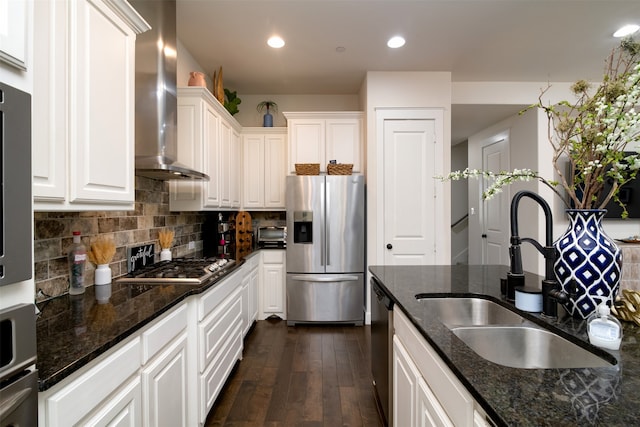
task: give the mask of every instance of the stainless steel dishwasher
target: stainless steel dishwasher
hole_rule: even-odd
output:
[[[392,355],[393,347],[392,343],[393,335],[393,302],[382,289],[381,284],[373,277],[371,283],[372,292],[371,321],[371,365],[374,388],[379,411],[385,426],[392,426],[393,422],[392,415],[392,392],[393,376]]]

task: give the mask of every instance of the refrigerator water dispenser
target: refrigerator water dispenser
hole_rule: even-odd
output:
[[[313,243],[313,211],[294,211],[294,243]]]

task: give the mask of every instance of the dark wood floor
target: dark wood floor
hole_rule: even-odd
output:
[[[312,426],[316,427],[353,426],[376,427],[381,425],[374,398],[370,369],[370,326],[303,326],[287,327],[285,321],[273,320],[257,321],[253,330],[246,338],[243,359],[232,374],[207,419],[206,427],[221,426]]]

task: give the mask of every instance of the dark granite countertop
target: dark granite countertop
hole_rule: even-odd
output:
[[[437,352],[497,425],[522,426],[576,426],[591,425],[624,426],[638,425],[640,417],[640,327],[623,321],[623,340],[619,351],[608,351],[619,362],[612,367],[580,369],[517,369],[494,364],[477,355],[443,325],[415,299],[416,294],[425,293],[431,296],[482,296],[505,305],[509,304],[501,298],[499,279],[506,276],[508,267],[500,266],[371,266],[370,270],[381,282],[398,308],[405,313],[428,342]],[[587,343],[586,321],[570,318],[566,315],[555,322],[547,322],[538,315],[524,314],[528,319],[540,324],[546,324],[551,329],[576,342]],[[527,283],[537,283],[539,277],[527,274]]]
[[[75,296],[65,295],[36,304],[41,312],[36,323],[37,331],[37,367],[39,375],[39,391],[44,391],[56,384],[129,336],[190,296],[205,292],[242,266],[244,262],[240,262],[228,270],[226,275],[202,285],[186,285],[182,284],[164,285],[125,284],[113,283],[109,285],[87,287],[84,294]],[[103,286],[111,286],[111,296],[107,304],[98,304],[95,293],[106,290]]]

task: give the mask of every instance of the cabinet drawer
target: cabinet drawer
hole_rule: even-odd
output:
[[[236,361],[240,358],[242,351],[242,336],[240,324],[236,323],[229,336],[220,350],[219,358],[213,363],[208,368],[200,378],[200,394],[201,398],[200,407],[200,423],[204,422],[209,412],[226,381]]]
[[[136,338],[122,347],[71,382],[50,396],[45,402],[46,426],[51,427],[63,427],[74,425],[95,408],[124,383],[128,378],[137,373],[140,367],[141,351],[140,339]]]
[[[199,326],[200,336],[199,342],[202,344],[202,348],[198,351],[199,357],[199,372],[203,372],[211,362],[220,356],[220,350],[229,336],[235,331],[236,327],[241,326],[242,322],[241,317],[242,313],[241,302],[241,289],[238,289],[225,301]]]
[[[395,333],[404,345],[424,379],[432,390],[437,390],[437,398],[455,426],[468,426],[473,425],[474,415],[474,401],[469,393],[435,352],[411,324],[404,313],[400,310],[393,310]]]
[[[263,264],[283,264],[285,260],[285,250],[265,250],[262,252],[263,260]]]
[[[182,304],[181,306],[166,314],[164,318],[157,321],[155,325],[142,334],[142,364],[146,363],[168,344],[171,340],[187,327],[188,317],[187,304]]]
[[[223,301],[235,290],[241,287],[242,269],[238,269],[231,274],[216,285],[204,295],[200,299],[198,305],[198,321],[202,321],[207,316]]]

